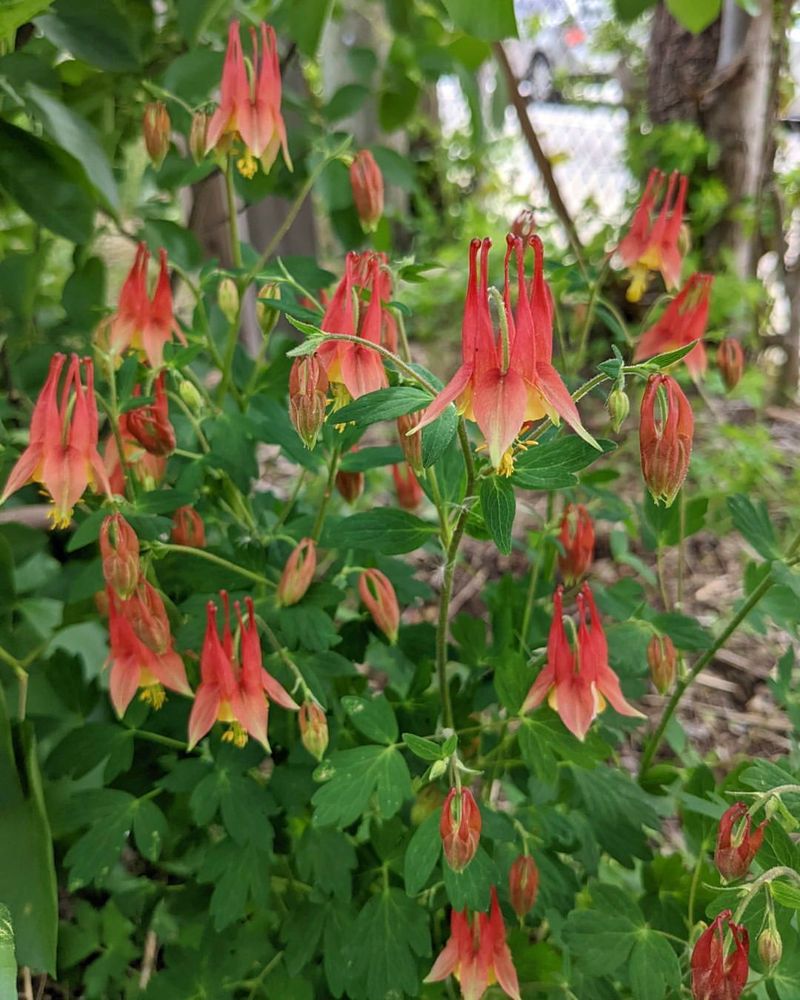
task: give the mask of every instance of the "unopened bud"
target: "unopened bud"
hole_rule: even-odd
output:
[[[757,943],[758,955],[765,967],[765,971],[769,973],[773,971],[780,963],[782,956],[782,939],[776,927],[767,927],[760,933]]]
[[[329,742],[329,735],[326,714],[318,703],[307,699],[300,707],[299,718],[299,725],[302,743],[306,750],[320,762],[323,758]]]
[[[526,207],[519,212],[512,223],[511,228],[512,235],[522,238],[526,240],[535,233],[536,229],[535,214],[532,208]]]
[[[100,529],[100,546],[104,579],[121,599],[126,600],[135,592],[139,576],[139,545],[138,538],[132,527],[118,512],[105,518]]]
[[[668,507],[672,504],[681,488],[688,470],[693,440],[694,419],[690,403],[675,380],[670,375],[654,374],[649,377],[642,401],[640,416],[640,454],[643,477],[655,503],[662,501]]]
[[[173,513],[173,524],[171,532],[171,539],[174,544],[198,548],[205,548],[205,530],[202,518],[192,506],[182,506]]]
[[[324,424],[327,404],[328,378],[322,365],[314,355],[307,355],[294,359],[289,378],[289,416],[295,429],[307,448],[313,449]]]
[[[314,541],[310,538],[304,538],[299,542],[290,555],[286,563],[277,588],[277,600],[279,605],[287,606],[296,604],[301,600],[311,585],[316,567],[316,549]]]
[[[192,157],[195,163],[199,165],[205,158],[206,136],[209,119],[208,115],[201,111],[199,111],[194,114],[192,119],[188,145]]]
[[[361,150],[356,155],[350,169],[350,176],[353,198],[362,228],[367,232],[374,232],[383,214],[384,202],[384,183],[382,174],[370,150]]]
[[[448,794],[443,805],[440,823],[440,834],[445,858],[451,869],[457,873],[462,872],[473,859],[478,849],[482,823],[480,811],[470,790],[465,788],[460,789],[452,788]]]
[[[622,389],[615,387],[609,394],[607,401],[607,406],[609,413],[612,429],[615,433],[619,431],[622,425],[627,418],[630,411],[630,401],[626,392]]]
[[[392,465],[392,472],[399,505],[406,510],[413,511],[418,507],[424,496],[423,491],[413,471],[408,464]]]
[[[127,427],[133,437],[149,454],[161,457],[170,455],[176,448],[176,436],[168,414],[168,400],[165,387],[165,374],[162,370],[154,385],[155,403],[130,410],[127,414]]]
[[[256,316],[264,338],[268,338],[276,326],[279,316],[278,310],[269,307],[263,300],[279,302],[281,298],[281,289],[279,284],[275,282],[269,282],[262,286],[257,295],[256,306]]]
[[[565,508],[560,527],[559,539],[563,552],[558,558],[560,572],[568,586],[575,583],[589,571],[594,555],[595,537],[594,526],[591,517],[583,504],[568,504]]]
[[[392,645],[396,642],[399,628],[400,614],[399,606],[394,588],[388,578],[379,570],[373,568],[364,571],[360,576],[358,585],[359,593],[363,602],[369,611],[375,624],[387,637]]]
[[[217,291],[217,302],[220,309],[230,325],[236,322],[239,314],[240,297],[236,283],[231,277],[225,276],[219,283]]]
[[[725,338],[719,343],[716,356],[718,366],[727,390],[732,391],[741,379],[744,368],[744,354],[740,342],[734,338]]]
[[[364,489],[365,479],[363,472],[352,472],[340,470],[335,477],[335,484],[338,491],[343,498],[350,504],[354,503],[361,495]]]
[[[538,892],[539,880],[539,871],[533,858],[527,855],[520,855],[513,863],[509,872],[509,894],[512,907],[521,920],[534,906]]]
[[[171,633],[164,603],[158,591],[146,580],[141,580],[133,596],[123,604],[122,610],[125,617],[130,623],[137,637],[150,649],[158,655],[165,653],[171,644]]]
[[[169,148],[170,143],[171,121],[166,107],[161,101],[148,103],[145,107],[143,118],[143,131],[146,148],[151,161],[157,169],[161,166]]]
[[[444,759],[440,759],[433,762],[430,769],[429,776],[430,781],[435,781],[445,773],[448,767],[448,762]]]
[[[193,414],[197,415],[202,411],[203,405],[203,400],[201,394],[194,384],[187,379],[183,379],[179,384],[178,389],[178,393],[181,399]]]
[[[417,425],[421,418],[421,411],[403,415],[397,418],[397,428],[401,446],[406,460],[418,477],[423,473],[422,453],[422,436],[420,432],[409,434]]]
[[[663,695],[667,693],[673,685],[676,673],[677,654],[673,643],[668,635],[653,635],[647,647],[647,660],[654,685],[659,693]]]

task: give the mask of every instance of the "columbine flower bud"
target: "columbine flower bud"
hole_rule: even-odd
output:
[[[239,312],[240,297],[236,283],[231,277],[227,276],[222,278],[218,285],[217,294],[217,302],[220,309],[230,325],[236,322]]]
[[[611,422],[612,429],[615,433],[619,431],[622,425],[627,418],[630,411],[630,400],[626,392],[622,389],[618,388],[614,388],[609,394],[607,401],[607,406]]]
[[[281,289],[279,284],[275,282],[269,282],[261,287],[257,294],[256,307],[256,315],[263,337],[268,338],[274,329],[279,317],[279,312],[275,309],[268,307],[263,300],[271,300],[277,302],[281,301]]]
[[[666,694],[671,688],[675,680],[677,655],[673,642],[668,635],[653,635],[647,647],[647,659],[653,683],[660,694]]]
[[[519,212],[512,223],[511,230],[512,235],[526,239],[534,234],[536,230],[535,214],[532,208],[526,207]]]
[[[171,539],[174,544],[197,548],[204,548],[206,543],[204,523],[197,511],[192,506],[182,506],[173,513],[173,524],[171,532]]]
[[[209,118],[204,112],[198,111],[193,115],[191,125],[188,143],[190,152],[195,164],[199,165],[205,158],[206,136]]]
[[[719,369],[728,392],[733,390],[742,377],[744,366],[744,354],[740,342],[734,338],[725,338],[719,343],[716,356]]]
[[[448,794],[443,805],[440,823],[440,832],[445,859],[452,870],[458,873],[464,870],[471,861],[478,849],[482,822],[479,809],[471,792],[467,789],[452,788]]]
[[[132,597],[124,603],[122,609],[124,616],[130,623],[137,637],[151,650],[159,655],[166,652],[172,641],[169,623],[163,601],[160,595],[148,581],[140,579],[138,587]]]
[[[193,383],[186,379],[180,381],[178,388],[178,394],[187,407],[196,415],[200,413],[203,407],[203,400],[200,393]]]
[[[161,166],[169,148],[171,125],[170,118],[166,107],[161,101],[148,103],[145,107],[143,118],[143,131],[146,148],[152,162],[157,169]]]
[[[105,518],[101,526],[100,541],[103,575],[106,582],[122,600],[129,599],[136,589],[139,576],[139,543],[135,532],[121,514],[116,513]]]
[[[396,423],[401,446],[406,460],[418,477],[423,473],[422,455],[422,433],[408,434],[418,424],[421,417],[421,410],[417,412],[403,415],[398,418]]]
[[[693,1000],[739,1000],[749,975],[749,937],[746,927],[733,923],[730,910],[723,910],[700,936],[695,944],[690,961]],[[723,925],[727,922],[727,933]]]
[[[520,855],[513,863],[509,872],[509,891],[511,906],[521,920],[533,907],[537,897],[539,881],[539,871],[533,858],[527,855]]]
[[[746,804],[741,801],[731,806],[723,815],[720,820],[715,852],[715,863],[721,876],[728,881],[736,880],[746,875],[755,856],[762,845],[767,819],[751,831],[751,818]]]
[[[384,184],[382,174],[370,150],[361,150],[356,155],[350,168],[350,178],[354,202],[363,229],[367,232],[374,232],[383,214],[384,200]]]
[[[335,484],[337,489],[340,494],[348,503],[352,504],[360,497],[363,492],[365,481],[364,472],[350,472],[340,470],[335,477]]]
[[[400,612],[396,594],[390,580],[380,571],[374,568],[364,571],[360,576],[358,586],[360,596],[370,613],[375,624],[387,637],[392,645],[396,642],[399,628]]]
[[[298,603],[303,597],[311,585],[316,567],[316,549],[314,541],[310,538],[304,538],[299,542],[290,555],[286,563],[277,588],[277,600],[279,605],[287,606]]]
[[[406,463],[402,465],[392,465],[392,472],[399,505],[407,510],[412,511],[418,507],[424,496],[422,489],[413,471]]]
[[[766,972],[771,972],[777,967],[781,960],[782,956],[782,939],[776,927],[767,927],[761,933],[758,938],[757,945],[758,953],[761,960],[765,967]]]
[[[168,415],[168,401],[164,382],[165,376],[163,371],[155,381],[154,387],[155,403],[129,410],[126,416],[127,428],[132,436],[149,454],[161,457],[170,455],[176,448],[176,436]]]
[[[560,527],[559,540],[564,552],[558,558],[560,572],[567,585],[572,585],[585,575],[591,565],[594,553],[595,533],[591,517],[583,505],[568,504],[565,508]]]
[[[676,382],[670,375],[654,374],[649,377],[642,401],[640,420],[640,451],[642,471],[645,482],[655,502],[663,501],[667,507],[671,505],[680,490],[688,470],[691,453],[694,425],[692,409],[686,397]]]
[[[299,718],[299,725],[302,743],[306,750],[320,762],[323,758],[329,742],[329,735],[326,714],[318,703],[307,699],[300,707]]]
[[[323,367],[313,354],[295,358],[290,371],[289,382],[289,413],[292,424],[307,448],[313,449],[324,424],[327,404],[328,379]]]

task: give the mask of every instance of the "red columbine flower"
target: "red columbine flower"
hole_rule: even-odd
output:
[[[726,881],[733,881],[746,875],[754,858],[762,845],[767,819],[751,831],[751,820],[746,803],[738,802],[729,807],[720,819],[715,852],[715,863],[720,874]]]
[[[249,734],[269,752],[267,732],[269,699],[288,709],[298,710],[299,706],[278,681],[264,671],[253,603],[250,597],[246,599],[248,621],[243,622],[238,601],[235,608],[240,627],[239,660],[235,658],[233,637],[230,628],[228,594],[223,591],[224,620],[222,639],[218,632],[215,603],[209,601],[207,605],[207,625],[201,657],[201,680],[189,720],[189,749],[209,732],[216,721],[228,723],[229,727],[221,738],[240,747],[245,746]]]
[[[739,341],[734,338],[724,338],[718,345],[716,357],[718,366],[727,390],[732,391],[741,379],[745,362],[743,350]]]
[[[365,482],[365,477],[362,471],[353,472],[339,469],[335,477],[335,485],[338,491],[345,501],[351,504],[355,502],[363,493]],[[357,452],[358,446],[354,446],[350,452]]]
[[[392,465],[392,472],[399,505],[405,509],[411,511],[415,510],[422,501],[424,494],[415,474],[408,464],[403,463],[402,465]]]
[[[646,288],[650,271],[660,271],[668,289],[675,288],[679,284],[682,261],[682,252],[679,246],[688,179],[674,171],[670,176],[661,208],[656,218],[651,219],[664,184],[665,174],[654,168],[649,175],[647,183],[627,234],[619,244],[618,251],[622,264],[631,270],[632,281],[627,294],[628,301],[638,302]]]
[[[442,981],[452,974],[459,981],[463,1000],[480,1000],[489,986],[496,982],[507,996],[515,1000],[520,1000],[518,978],[506,940],[504,923],[497,896],[496,889],[492,886],[490,914],[476,913],[470,918],[467,909],[461,913],[451,910],[451,936],[425,980],[426,983]]]
[[[537,707],[547,697],[550,705],[560,716],[564,724],[578,739],[583,740],[595,717],[605,709],[606,699],[618,713],[633,717],[644,717],[624,699],[617,676],[608,664],[608,648],[600,617],[589,585],[585,583],[578,597],[579,622],[575,650],[570,647],[563,621],[563,587],[559,585],[554,596],[554,610],[547,647],[547,663],[533,684],[523,704],[523,713]]]
[[[519,855],[513,863],[509,871],[509,894],[512,907],[521,920],[534,906],[538,892],[539,880],[539,871],[533,858],[528,855]]]
[[[320,762],[323,758],[329,742],[329,735],[326,714],[320,705],[314,700],[306,699],[300,707],[299,720],[299,726],[301,737],[301,741],[306,750]]]
[[[130,598],[136,589],[139,577],[139,544],[137,534],[119,512],[106,517],[102,523],[99,537],[103,574],[106,584],[113,589],[116,595],[123,600]]]
[[[140,640],[154,652],[159,655],[171,647],[172,639],[168,617],[161,595],[148,581],[140,577],[134,594],[121,605],[122,610]]]
[[[40,483],[51,497],[53,507],[49,515],[53,527],[66,527],[70,522],[73,508],[89,486],[110,496],[111,487],[97,449],[98,419],[94,393],[92,360],[72,355],[62,387],[60,402],[58,396],[59,383],[66,357],[59,353],[52,357],[47,378],[35,405],[31,420],[28,444],[12,469],[0,499],[1,504],[12,494],[30,482]],[[85,368],[86,386],[81,383],[81,368]]]
[[[162,481],[166,473],[167,457],[152,454],[143,448],[130,431],[129,424],[129,413],[122,413],[119,419],[119,433],[123,448],[123,461],[119,456],[116,436],[111,432],[104,448],[103,457],[104,464],[113,493],[120,495],[125,494],[125,468],[129,469],[138,482],[147,490],[152,490]]]
[[[393,645],[396,641],[399,628],[400,612],[395,591],[390,581],[380,570],[372,568],[364,571],[359,578],[358,588],[360,596],[370,613],[376,626],[384,633]]]
[[[148,297],[147,284],[147,271],[150,254],[145,244],[140,242],[133,264],[120,292],[117,312],[101,327],[108,334],[108,349],[113,354],[121,354],[130,349],[143,352],[149,365],[154,369],[162,366],[164,345],[172,339],[173,333],[185,347],[186,340],[174,316],[172,294],[167,264],[167,254],[163,248],[159,251],[160,270],[152,300]]]
[[[350,167],[350,179],[354,203],[363,229],[367,232],[374,232],[383,214],[384,202],[384,185],[382,173],[370,151],[365,149],[357,153]]]
[[[287,560],[277,587],[277,601],[279,605],[286,606],[298,603],[303,597],[312,583],[316,567],[316,547],[312,538],[303,538],[295,547]]]
[[[469,865],[476,853],[479,845],[482,821],[480,811],[470,790],[465,788],[452,787],[443,804],[440,822],[440,833],[444,856],[451,869],[456,872],[461,872]]]
[[[748,978],[749,938],[748,932],[744,925],[737,925],[731,919],[732,914],[729,909],[721,912],[697,940],[691,957],[692,993],[694,1000],[739,1000]],[[726,922],[732,938],[733,950],[725,956],[725,931],[721,925]]]
[[[132,437],[149,453],[156,456],[169,456],[176,448],[176,439],[174,429],[169,419],[168,402],[165,386],[165,372],[162,371],[154,382],[154,403],[135,408],[127,412],[126,417],[127,429]],[[135,386],[135,395],[141,394],[140,386]]]
[[[171,124],[169,113],[162,101],[148,103],[145,107],[143,117],[143,132],[146,148],[149,156],[156,168],[160,167],[169,149]]]
[[[262,22],[260,26],[260,57],[257,31],[250,27],[253,57],[249,75],[242,48],[238,20],[230,23],[220,91],[220,105],[209,121],[206,134],[206,153],[212,149],[227,150],[232,141],[240,141],[245,150],[237,161],[237,167],[244,177],[250,178],[256,173],[258,160],[266,173],[270,170],[280,148],[286,165],[291,171],[292,165],[287,146],[286,132],[281,110],[281,81],[275,30]]]
[[[524,272],[525,243],[521,238],[508,235],[505,262],[504,302],[499,338],[493,333],[488,294],[488,254],[491,243],[488,239],[471,241],[468,286],[462,329],[462,364],[448,384],[425,411],[417,427],[422,428],[437,418],[449,403],[455,402],[459,412],[476,421],[487,441],[491,462],[500,474],[509,475],[513,472],[513,443],[525,424],[546,416],[555,424],[562,418],[582,437],[596,446],[593,438],[583,427],[576,407],[566,387],[552,364],[552,299],[543,275],[543,248],[539,237],[531,237],[528,244],[534,247],[534,275],[528,288]],[[512,312],[510,297],[509,263],[512,253],[517,258],[517,305]],[[481,251],[480,279],[476,258]]]
[[[647,647],[646,655],[653,683],[660,694],[666,694],[672,686],[675,680],[677,656],[675,646],[668,635],[653,635]]]
[[[181,657],[173,650],[171,636],[162,651],[156,652],[139,637],[129,616],[130,602],[119,602],[111,587],[107,587],[106,592],[108,603],[110,649],[109,662],[111,666],[109,687],[112,703],[118,716],[122,717],[138,688],[142,689],[140,697],[155,709],[160,709],[165,699],[164,687],[188,696],[192,695]]]
[[[324,424],[327,404],[328,378],[318,358],[312,355],[308,355],[294,359],[289,376],[289,414],[292,424],[307,448],[313,449]]]
[[[666,506],[670,506],[680,490],[688,470],[691,454],[694,425],[693,413],[688,400],[675,380],[670,375],[654,374],[649,377],[642,401],[640,415],[640,453],[643,478],[655,502],[663,501]]]
[[[595,535],[592,519],[584,505],[568,504],[565,508],[560,527],[559,541],[564,551],[558,558],[560,572],[566,583],[572,585],[585,575],[591,565],[594,553]]]
[[[710,292],[714,279],[713,275],[696,273],[691,276],[677,296],[673,299],[657,322],[641,336],[635,351],[634,360],[639,361],[686,346],[693,341],[697,341],[694,348],[683,358],[693,378],[704,376],[707,368],[706,350],[700,338],[704,335],[708,321]]]
[[[526,240],[536,232],[535,212],[532,208],[527,207],[520,210],[512,223],[510,231],[513,236],[517,236]]]
[[[204,522],[198,512],[192,507],[187,505],[179,508],[173,513],[173,525],[171,531],[171,539],[174,544],[198,548],[204,548],[206,543]]]

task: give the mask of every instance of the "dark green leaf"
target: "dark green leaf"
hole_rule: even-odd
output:
[[[418,959],[430,954],[430,937],[427,911],[398,888],[389,888],[371,898],[361,911],[355,924],[352,955],[354,980],[367,997],[373,998],[400,997],[406,994],[413,998],[419,995]]]
[[[733,518],[734,526],[755,550],[767,560],[774,559],[777,553],[777,545],[771,520],[765,504],[762,500],[752,501],[742,494],[736,494],[727,498],[727,504]]]
[[[643,13],[655,5],[656,0],[614,0],[614,9],[619,19],[624,23],[629,23],[635,20]]]
[[[69,887],[75,890],[97,878],[104,879],[118,859],[132,824],[138,801],[129,793],[113,789],[102,789],[92,811],[92,826],[70,847],[64,862],[70,870]]]
[[[96,0],[57,0],[54,12],[37,18],[36,23],[45,36],[56,46],[105,71],[117,73],[136,71],[139,67],[139,55],[136,43],[136,33],[131,31],[129,23],[112,0],[106,0],[103,6],[102,17],[98,16]]]
[[[564,939],[575,957],[578,967],[584,972],[591,975],[607,975],[612,973],[627,960],[636,941],[639,928],[625,916],[609,914],[595,910],[577,910],[569,914],[563,930]]]
[[[458,418],[454,406],[448,406],[437,419],[423,429],[422,434],[422,464],[425,469],[437,463],[451,445],[456,434],[458,422]]]
[[[513,0],[492,0],[491,4],[483,0],[445,0],[445,5],[455,25],[470,35],[489,42],[517,37],[517,27]]]
[[[719,16],[721,8],[722,0],[666,0],[667,8],[676,20],[682,24],[694,34],[698,34],[714,22]]]
[[[500,552],[507,555],[511,550],[511,535],[516,509],[514,488],[508,478],[493,475],[482,480],[480,487],[480,500],[484,521],[495,544]]]
[[[576,485],[577,481],[575,473],[589,466],[601,456],[614,450],[616,446],[612,441],[599,440],[600,452],[578,436],[570,435],[530,448],[515,460],[515,472],[511,480],[515,485],[528,489],[558,489]]]
[[[411,386],[397,386],[378,390],[364,395],[336,412],[336,422],[341,423],[353,423],[358,427],[365,427],[380,421],[393,419],[426,407],[431,401],[431,396],[422,389]]]
[[[373,742],[391,744],[396,741],[398,734],[398,728],[393,709],[384,695],[368,698],[348,694],[341,699],[342,706],[357,729],[364,735]]]
[[[437,809],[426,818],[415,831],[406,849],[404,860],[404,876],[406,891],[409,896],[416,896],[425,886],[435,867],[441,853],[441,838],[439,830],[440,810]]]
[[[436,743],[431,740],[420,737],[410,733],[403,733],[402,739],[406,746],[419,758],[431,762],[441,759],[443,755],[441,745]]]
[[[395,444],[391,446],[384,446],[361,448],[356,451],[350,451],[343,458],[340,464],[341,471],[352,472],[366,471],[373,468],[402,463],[405,459],[401,448]]]
[[[167,822],[163,813],[155,803],[146,799],[142,799],[137,803],[137,807],[133,817],[133,828],[134,836],[138,850],[148,861],[155,862],[159,858],[167,830]]]
[[[692,342],[674,350],[657,355],[642,363],[647,366],[663,370],[677,363],[690,353],[699,341],[692,341]],[[695,0],[689,0],[693,4]],[[718,0],[712,0],[712,2],[718,2]]]
[[[315,792],[312,801],[315,807],[314,821],[317,826],[347,826],[365,813],[374,793],[379,814],[385,819],[391,818],[411,794],[411,783],[407,765],[397,749],[389,747],[366,746],[336,752],[316,770],[315,776],[326,783]]]
[[[667,940],[656,930],[638,930],[635,944],[630,958],[629,973],[632,991],[636,1000],[662,1000],[667,995],[667,991],[678,990],[681,982],[681,968],[677,955]]]
[[[393,508],[376,508],[336,521],[328,520],[321,544],[325,547],[343,550],[353,548],[389,555],[394,555],[413,551],[423,545],[436,534],[436,527],[405,511]]]
[[[339,88],[324,107],[321,113],[326,120],[332,123],[349,116],[358,111],[370,95],[370,89],[360,84],[349,83]]]
[[[333,0],[290,0],[281,7],[281,15],[286,11],[286,25],[290,36],[297,44],[299,49],[304,55],[312,57],[316,55],[324,28],[331,11]]]
[[[666,634],[671,638],[678,649],[694,651],[702,651],[710,648],[712,641],[711,636],[695,618],[676,612],[656,614],[651,620],[658,630]]]
[[[460,911],[468,908],[472,910],[485,911],[489,908],[491,887],[497,884],[499,877],[496,865],[483,848],[479,847],[473,859],[461,873],[455,873],[447,863],[442,863],[445,888],[450,902],[454,909]]]
[[[81,777],[105,761],[104,777],[106,781],[111,781],[118,775],[128,770],[133,758],[133,733],[119,725],[88,723],[69,732],[53,751],[48,761],[48,771],[56,778],[68,774],[76,778]]]
[[[225,6],[225,0],[178,0],[177,6],[178,26],[183,37],[190,47],[197,43],[199,37],[219,11]]]

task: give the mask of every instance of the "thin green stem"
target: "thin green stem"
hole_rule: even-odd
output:
[[[203,452],[207,454],[210,450],[210,445],[202,429],[198,420],[178,394],[170,391],[168,394],[169,398],[176,404],[189,422],[193,429],[198,442]]]
[[[130,728],[128,728],[134,738],[160,745],[186,753],[191,752],[198,752],[198,748],[194,748],[190,751],[186,743],[176,739],[157,733]]]
[[[374,350],[389,361],[410,380],[418,384],[433,396],[438,394],[437,388],[428,380],[412,368],[396,354],[379,344],[366,340],[362,337],[343,334],[324,333],[317,339],[320,343],[326,341],[341,341],[355,344],[360,347]]]
[[[708,842],[705,838],[701,843],[690,886],[688,905],[688,925],[691,930],[695,922],[694,918],[696,897],[704,858],[708,846]]]
[[[238,224],[238,214],[234,184],[234,157],[229,154],[224,172],[228,218],[228,224],[232,264],[235,268],[241,269],[243,265]]]
[[[236,564],[207,550],[186,546],[155,541],[148,544],[151,551],[157,556],[168,552],[192,556],[212,563],[264,586],[274,588],[276,584],[263,575]]]
[[[740,901],[732,918],[734,923],[740,922],[748,905],[764,885],[769,883],[780,877],[786,877],[800,885],[800,874],[792,868],[785,866],[776,866],[767,870],[750,883],[745,894]]]
[[[328,475],[323,495],[311,535],[312,540],[317,543],[321,535],[328,506],[332,496],[341,453],[341,445],[337,442],[331,453]]]
[[[575,366],[575,371],[580,371],[584,363],[589,335],[593,322],[599,295],[609,269],[610,257],[607,257],[599,274],[593,285],[584,321],[579,338]]]
[[[273,630],[264,620],[259,617],[258,621],[274,651],[281,661],[293,675],[296,681],[295,688],[300,688],[304,700],[317,700],[308,685],[302,673],[286,649],[279,641]]]

